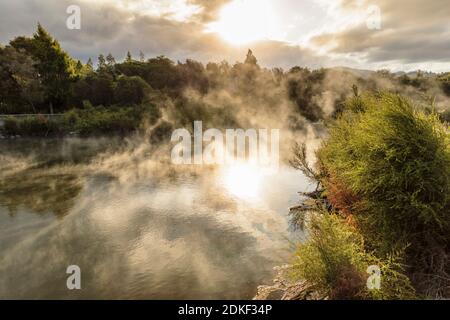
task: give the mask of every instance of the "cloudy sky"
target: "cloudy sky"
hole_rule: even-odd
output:
[[[1,0],[0,5],[0,43],[4,44],[17,35],[32,35],[38,21],[56,37],[71,55],[84,61],[91,57],[95,59],[99,53],[112,53],[118,60],[123,59],[128,49],[136,58],[141,50],[147,57],[163,54],[175,60],[196,59],[204,62],[227,60],[231,62],[242,60],[247,48],[252,48],[261,65],[269,67],[279,66],[285,68],[297,65],[315,68],[323,66],[345,66],[366,69],[376,69],[385,68],[393,71],[423,69],[437,72],[450,71],[450,0],[94,0]],[[69,30],[65,22],[69,16],[66,11],[70,5],[78,5],[81,10],[81,30]]]

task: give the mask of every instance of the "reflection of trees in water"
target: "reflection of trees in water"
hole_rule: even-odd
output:
[[[70,163],[71,164],[87,164],[99,154],[107,151],[111,152],[121,148],[125,144],[121,137],[110,136],[108,137],[83,138],[71,137],[62,139],[50,138],[46,139],[32,138],[10,139],[0,140],[0,157],[19,158],[30,158],[36,162],[48,167],[53,165]],[[5,163],[0,162],[0,169],[4,169]]]
[[[30,209],[34,212],[39,214],[52,213],[59,217],[63,217],[75,205],[75,199],[82,189],[82,183],[74,171],[69,169],[55,168],[46,169],[40,168],[28,168],[3,177],[0,181],[0,204],[8,208],[10,215],[16,214],[19,207],[23,206]]]

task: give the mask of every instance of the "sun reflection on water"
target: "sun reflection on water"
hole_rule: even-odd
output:
[[[221,176],[225,189],[232,195],[238,198],[246,200],[256,200],[260,196],[261,186],[265,173],[259,166],[247,163],[238,163],[223,167]]]

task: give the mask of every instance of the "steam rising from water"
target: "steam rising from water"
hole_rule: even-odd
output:
[[[2,171],[2,185],[0,193],[0,297],[5,298],[251,298],[259,284],[270,281],[273,267],[289,257],[291,240],[297,236],[288,231],[287,207],[297,200],[296,193],[306,182],[301,175],[288,169],[283,169],[276,175],[262,177],[258,185],[257,202],[248,198],[223,181],[226,169],[173,166],[163,160],[163,149],[155,149],[149,144],[128,143],[76,164],[66,161],[81,149],[92,147],[99,148],[99,144],[81,145],[66,139],[52,157],[52,162],[44,162],[45,156],[36,152],[33,158],[21,158],[17,155],[1,155],[8,160]],[[82,291],[70,291],[66,289],[66,267],[72,264],[79,265],[82,273]],[[72,177],[54,188],[61,174]],[[51,198],[62,192],[64,197]],[[77,192],[64,192],[73,189],[75,184]],[[21,150],[18,141],[14,150]],[[52,192],[45,192],[49,187]]]
[[[170,163],[170,145],[154,146],[143,136],[123,140],[110,138],[98,139],[32,140],[0,141],[0,298],[235,298],[251,298],[259,285],[271,281],[273,267],[289,260],[291,249],[290,242],[301,235],[290,233],[287,214],[289,206],[297,203],[298,193],[312,187],[300,173],[283,166],[278,173],[266,174],[258,168],[245,164],[232,167],[175,166]],[[251,80],[237,77],[233,81],[217,80],[218,86],[203,96],[192,90],[186,91],[184,97],[188,102],[187,108],[175,108],[176,101],[166,100],[163,109],[163,119],[177,127],[190,127],[191,120],[203,120],[204,128],[254,128],[280,129],[280,164],[291,157],[291,146],[294,141],[307,143],[310,159],[324,134],[323,125],[309,123],[299,113],[298,106],[288,99],[287,87],[269,71],[253,74]],[[397,86],[394,81],[376,75],[364,82],[353,74],[339,70],[328,70],[319,90],[311,97],[326,115],[330,115],[338,102],[351,94],[351,84],[385,88],[415,96],[421,94]],[[69,291],[66,287],[66,267],[73,264],[81,266],[83,291]],[[448,102],[436,88],[440,107]]]

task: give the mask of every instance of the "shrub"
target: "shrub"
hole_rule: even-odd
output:
[[[360,205],[361,201],[360,197],[354,192],[344,183],[334,176],[330,175],[324,182],[325,186],[327,199],[333,204],[334,208],[338,209],[343,216],[349,216],[354,212],[359,210],[358,206]]]
[[[307,280],[310,284],[314,285],[316,290],[327,295],[331,299],[405,299],[414,298],[414,290],[411,286],[408,279],[402,272],[402,266],[394,259],[381,260],[365,250],[363,237],[356,229],[348,225],[343,219],[336,215],[325,213],[321,215],[316,215],[311,218],[308,240],[298,248],[295,258],[292,275],[296,279],[300,278]],[[366,270],[372,265],[378,265],[381,270],[381,289],[368,289],[366,284],[369,275]]]
[[[366,199],[367,212],[371,213],[372,220],[382,232],[386,240],[395,241],[399,239],[410,240],[411,232],[416,231],[447,239],[449,228],[449,216],[448,212],[450,179],[450,154],[449,135],[436,114],[427,115],[416,110],[406,99],[394,95],[384,94],[379,97],[367,97],[364,101],[364,111],[360,112],[347,111],[330,127],[330,137],[318,154],[321,162],[329,173],[339,178],[354,192]]]
[[[18,122],[15,118],[11,118],[9,117],[4,120],[4,125],[2,129],[2,132],[8,135],[15,135],[19,134],[19,126]]]
[[[450,108],[448,109],[447,109],[443,111],[439,114],[441,120],[444,122],[450,123]]]
[[[5,124],[2,130],[6,135],[12,135],[35,136],[46,136],[59,134],[63,133],[64,129],[61,124],[61,120],[49,119],[43,116],[38,115],[36,116],[32,116],[19,119],[11,118],[5,119]]]
[[[334,197],[328,198],[336,208],[351,209],[369,247],[375,249],[378,256],[386,256],[392,251],[409,245],[406,251],[410,274],[414,280],[419,273],[438,278],[448,279],[448,246],[450,235],[450,138],[446,127],[441,123],[437,114],[422,112],[407,99],[391,94],[381,93],[376,95],[366,95],[353,98],[346,104],[347,108],[330,126],[330,136],[318,153],[319,162],[324,171],[323,185],[327,188],[327,192],[335,190],[343,190],[357,199],[357,205],[347,203],[339,193],[334,192]],[[343,189],[336,185],[336,180],[347,188]]]
[[[441,85],[441,86],[443,90],[446,94],[448,96],[450,96],[450,73],[447,73],[440,76],[438,80],[440,81]]]
[[[107,108],[101,107],[93,107],[88,103],[84,105],[84,109],[75,109],[65,113],[64,117],[65,127],[82,135],[113,133],[124,134],[138,129],[142,122],[146,121],[150,124],[154,124],[160,115],[158,108],[154,105],[150,103],[127,107],[122,107],[112,106]]]

